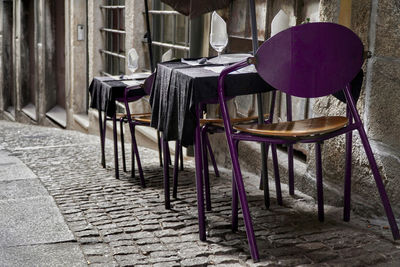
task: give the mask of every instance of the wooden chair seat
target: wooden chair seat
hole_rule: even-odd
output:
[[[220,126],[223,127],[223,119],[221,118],[208,118],[204,119],[200,119],[200,125],[208,124],[212,124],[216,126]],[[258,116],[249,116],[251,117],[247,117],[239,118],[241,117],[235,118],[231,118],[231,123],[233,124],[250,122],[255,121],[258,119]],[[269,114],[264,114],[264,119],[268,118]]]
[[[145,123],[150,123],[151,121],[151,113],[142,113],[138,114],[132,114],[131,117],[134,120]],[[121,113],[117,113],[116,116],[117,120],[118,119],[126,118],[127,114]]]
[[[297,121],[276,123],[270,124],[266,124],[236,125],[235,124],[233,128],[239,131],[253,134],[266,136],[289,137],[289,138],[304,137],[327,133],[335,131],[344,127],[348,124],[348,120],[346,117],[336,116],[330,116],[328,117],[321,117],[302,120]]]
[[[146,123],[150,123],[151,121],[151,113],[144,113],[142,114],[132,114],[132,119],[137,120],[135,121]]]

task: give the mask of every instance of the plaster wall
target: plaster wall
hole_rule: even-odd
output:
[[[68,111],[70,119],[69,122],[72,123],[72,115],[77,114],[86,113],[87,99],[87,58],[86,42],[89,41],[88,36],[86,36],[86,5],[85,1],[69,1],[69,13],[70,11],[68,26],[68,30],[66,37],[69,43],[69,71],[70,87],[67,92],[67,99],[69,99],[69,107]],[[78,25],[83,25],[84,31],[84,40],[78,40]]]
[[[102,57],[99,51],[101,49],[105,49],[105,35],[100,32],[100,30],[105,24],[105,12],[99,7],[105,4],[105,1],[101,0],[88,0],[88,46],[89,60],[88,64],[89,72],[89,81],[93,80],[93,77],[101,75],[101,70],[103,70],[105,62],[104,57]]]
[[[137,52],[139,56],[139,67],[137,72],[148,70],[150,65],[149,56],[147,47],[147,43],[143,42],[146,31],[145,16],[142,12],[145,10],[144,1],[126,1],[125,16],[125,23],[126,35],[125,42],[126,52],[126,56],[131,48],[134,48]],[[135,102],[135,104],[131,105],[130,104],[131,112],[135,113],[150,112],[150,106],[146,98],[140,100]],[[125,60],[125,74],[131,74],[127,67],[127,60]]]

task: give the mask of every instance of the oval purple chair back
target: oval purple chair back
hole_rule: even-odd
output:
[[[153,84],[155,77],[155,73],[153,73],[145,80],[144,85],[144,87],[143,87],[146,94],[146,95],[150,95],[153,85]]]
[[[260,47],[256,54],[256,68],[260,76],[268,83],[277,89],[294,96],[307,98],[324,96],[329,95],[343,89],[358,73],[363,63],[363,44],[357,35],[349,29],[338,24],[330,23],[308,23],[293,27],[279,33],[268,40]]]

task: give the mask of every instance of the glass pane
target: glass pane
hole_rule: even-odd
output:
[[[176,43],[180,45],[186,45],[186,30],[187,32],[186,24],[186,20],[184,16],[179,15],[177,16],[176,17]]]
[[[174,16],[170,15],[163,15],[163,42],[172,43],[173,43],[174,39]]]

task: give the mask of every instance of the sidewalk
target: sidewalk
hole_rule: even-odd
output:
[[[289,197],[287,188],[283,185],[284,207],[277,206],[272,182],[270,187],[272,197],[270,210],[264,209],[262,191],[257,189],[258,178],[245,173],[246,187],[261,259],[261,263],[253,264],[249,253],[243,221],[239,219],[239,233],[232,233],[230,229],[230,208],[231,170],[222,170],[220,179],[211,174],[213,211],[207,213],[208,242],[199,242],[198,235],[194,163],[189,160],[185,162],[185,171],[181,172],[179,178],[178,199],[172,201],[172,210],[165,210],[162,183],[162,170],[159,166],[157,151],[140,148],[147,188],[141,189],[138,179],[130,179],[130,173],[121,173],[121,180],[114,179],[112,142],[107,140],[106,156],[107,168],[103,169],[100,164],[100,147],[98,137],[70,131],[0,121],[0,266],[134,266],[204,266],[208,265],[243,266],[297,266],[363,266],[367,265],[400,266],[400,244],[392,240],[385,218],[366,219],[352,214],[351,223],[341,222],[342,208],[326,207],[326,222],[318,223],[315,200],[296,191],[296,197]]]

